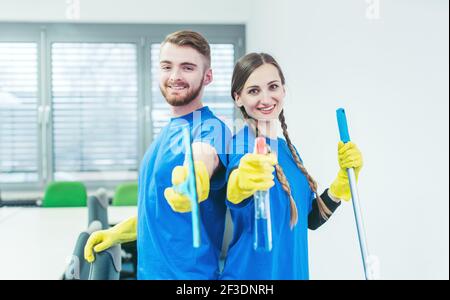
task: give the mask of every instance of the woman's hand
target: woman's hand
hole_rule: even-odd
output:
[[[329,191],[331,197],[334,198],[343,199],[347,201],[350,200],[351,196],[350,187],[347,172],[347,168],[352,168],[355,170],[356,180],[358,180],[358,176],[361,169],[363,165],[363,160],[362,153],[354,143],[350,142],[344,144],[341,140],[338,144],[338,160],[340,169],[336,178],[331,185]]]
[[[228,180],[227,191],[227,196],[229,201],[235,204],[239,203],[251,196],[257,191],[270,189],[274,184],[274,178],[273,173],[275,169],[274,167],[277,163],[277,159],[275,154],[257,154],[249,153],[242,157],[238,168],[231,173]]]

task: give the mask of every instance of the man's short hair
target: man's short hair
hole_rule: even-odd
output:
[[[211,64],[211,55],[210,46],[207,40],[200,34],[196,32],[192,31],[182,30],[184,31],[179,31],[169,34],[161,44],[161,48],[167,43],[171,43],[181,47],[186,46],[190,47],[194,49],[204,56],[207,62],[207,67],[209,68]]]

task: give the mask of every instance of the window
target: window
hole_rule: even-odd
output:
[[[37,52],[37,43],[8,43],[2,42],[0,45],[0,182],[34,182],[38,180],[38,133],[37,110],[38,105]]]
[[[52,103],[53,109],[54,167],[56,180],[131,180],[136,179],[138,162],[137,151],[137,105],[138,101],[137,84],[136,45],[119,43],[53,43],[52,48]]]

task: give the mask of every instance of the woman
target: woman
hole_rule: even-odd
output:
[[[235,66],[232,79],[232,97],[244,116],[246,124],[233,138],[229,150],[229,164],[227,170],[228,182],[226,203],[230,209],[234,227],[233,239],[230,244],[227,257],[221,279],[309,279],[307,230],[317,228],[325,222],[340,204],[341,199],[349,200],[351,198],[346,169],[354,167],[357,175],[362,167],[362,155],[354,143],[338,143],[338,157],[340,169],[338,175],[329,188],[324,191],[320,197],[317,191],[317,184],[307,171],[298,152],[289,137],[283,110],[285,94],[285,79],[280,67],[273,57],[267,54],[251,53],[241,58]],[[273,248],[269,251],[257,251],[253,249],[254,221],[254,192],[270,189],[270,198]],[[271,153],[266,155],[253,153],[256,135],[265,137]],[[284,139],[277,137],[276,130],[280,124],[283,131]]]

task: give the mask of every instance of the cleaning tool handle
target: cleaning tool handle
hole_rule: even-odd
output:
[[[190,126],[185,126],[187,127],[183,127],[183,138],[185,145],[185,163],[188,168],[188,175],[186,183],[186,190],[185,194],[189,197],[191,204],[192,227],[193,239],[193,247],[196,248],[200,247],[201,242],[200,231],[200,216],[196,183],[196,179],[191,139]]]
[[[348,130],[347,120],[346,116],[345,111],[343,108],[339,108],[336,112],[338,125],[339,130],[340,138],[343,143],[346,143],[350,141],[350,138]]]
[[[353,168],[349,168],[347,171],[352,199],[353,209],[357,230],[361,254],[362,262],[363,262],[364,274],[366,279],[375,279],[373,275],[374,271],[370,262],[370,257],[368,250],[367,242],[362,214],[357,186],[357,182],[355,174],[355,170]],[[344,108],[340,108],[335,111],[336,113],[340,137],[340,138],[343,143],[346,143],[350,141],[350,136],[349,136],[347,120]]]

